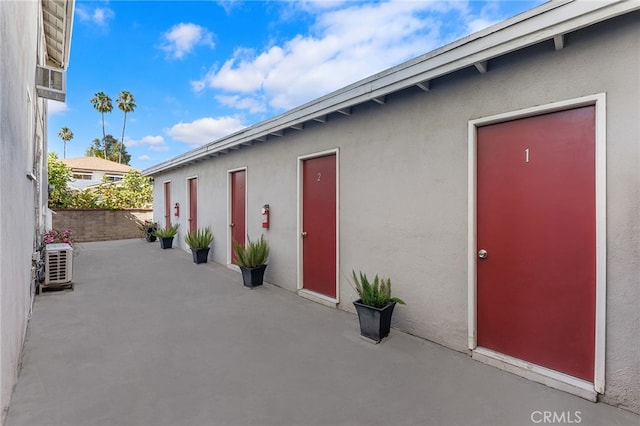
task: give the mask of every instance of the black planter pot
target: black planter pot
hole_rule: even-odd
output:
[[[145,238],[147,242],[155,242],[157,238],[154,234],[154,233],[156,230],[156,228],[146,228]]]
[[[198,249],[191,248],[191,250],[193,258],[193,262],[197,264],[203,263],[207,263],[208,259],[208,256],[210,249],[209,247],[205,248],[196,248]]]
[[[162,249],[168,249],[172,248],[173,241],[174,237],[160,237],[160,244]]]
[[[377,308],[362,304],[360,299],[353,302],[359,317],[361,336],[378,343],[384,338],[389,335],[392,315],[396,302],[392,302],[382,308]]]
[[[251,288],[262,285],[263,283],[264,272],[265,272],[267,264],[252,268],[240,266],[242,274],[244,286]]]

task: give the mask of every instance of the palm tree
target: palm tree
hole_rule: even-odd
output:
[[[64,144],[64,153],[63,158],[67,159],[66,158],[66,143],[72,140],[74,136],[73,132],[67,127],[66,126],[61,128],[57,135],[59,137],[63,140]]]
[[[118,96],[117,100],[116,100],[118,108],[124,113],[124,117],[122,134],[121,143],[121,147],[124,146],[124,138],[126,123],[126,117],[128,112],[133,112],[136,107],[135,100],[134,96],[130,92],[126,91],[121,91]],[[118,155],[118,162],[121,163],[122,155],[122,149],[120,149]]]
[[[103,140],[106,136],[105,129],[104,116],[104,112],[109,113],[113,110],[112,102],[111,98],[103,92],[97,92],[94,96],[90,101],[96,110],[101,113],[102,118]]]

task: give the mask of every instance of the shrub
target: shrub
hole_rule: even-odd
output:
[[[185,242],[193,249],[197,249],[208,248],[214,240],[211,229],[207,227],[203,229],[199,228],[194,232],[188,232],[185,236]]]
[[[252,241],[248,237],[248,242],[245,247],[236,241],[234,241],[234,247],[236,258],[236,264],[243,267],[252,268],[266,264],[269,253],[269,249],[268,242],[264,239],[264,235],[261,235],[260,239],[256,241]]]
[[[74,243],[73,235],[73,231],[70,229],[66,229],[61,231],[59,230],[53,229],[43,234],[43,243],[46,244],[65,243],[70,244],[72,247]]]
[[[154,233],[155,236],[159,238],[165,238],[174,237],[177,233],[179,227],[179,223],[177,223],[167,228],[163,228],[157,229]]]
[[[391,283],[390,278],[379,278],[376,273],[372,283],[370,282],[365,273],[359,272],[359,278],[353,270],[352,272],[352,277],[355,284],[356,290],[363,304],[378,308],[383,308],[391,302],[395,302],[401,304],[406,304],[403,300],[396,297],[391,297]]]

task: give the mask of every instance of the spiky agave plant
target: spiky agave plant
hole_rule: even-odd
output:
[[[234,240],[234,249],[236,257],[236,264],[243,267],[252,268],[266,264],[269,253],[269,248],[268,243],[265,239],[263,234],[259,239],[253,242],[248,236],[248,243],[244,246]]]
[[[166,228],[157,229],[154,233],[155,236],[159,238],[166,238],[173,237],[177,234],[179,226],[178,222],[175,224]]]
[[[204,228],[199,228],[192,232],[188,232],[185,236],[185,242],[193,249],[201,249],[208,248],[214,240],[211,229],[208,227]]]
[[[363,304],[378,308],[383,308],[391,302],[395,302],[401,304],[406,304],[402,299],[395,297],[391,297],[391,282],[390,278],[385,279],[380,277],[376,274],[372,282],[370,282],[365,273],[359,272],[359,276],[352,270],[352,277],[355,284],[356,290]]]

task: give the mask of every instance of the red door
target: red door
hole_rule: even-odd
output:
[[[232,264],[236,262],[234,247],[234,240],[244,246],[246,235],[246,230],[245,226],[246,218],[246,207],[245,203],[246,197],[246,170],[242,170],[231,173],[231,239]]]
[[[171,225],[171,187],[171,182],[164,182],[164,208],[165,216],[164,214],[165,224],[165,228],[169,228]]]
[[[303,288],[332,298],[336,298],[336,155],[327,156],[304,160],[302,176],[302,230]]]
[[[189,194],[189,216],[188,220],[189,226],[189,232],[195,232],[197,229],[197,178],[192,178],[188,180]]]
[[[584,107],[481,127],[477,131],[477,291],[477,342],[480,346],[589,381],[594,378],[595,334],[596,250],[595,241],[595,107]],[[486,250],[486,257],[480,258],[480,250]]]

